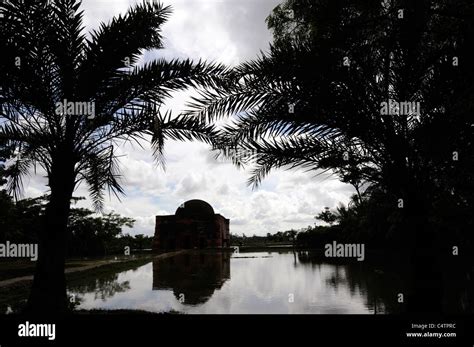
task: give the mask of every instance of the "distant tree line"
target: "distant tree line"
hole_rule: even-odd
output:
[[[392,199],[381,189],[376,187],[369,187],[362,193],[353,195],[347,205],[341,203],[335,208],[326,207],[314,217],[319,223],[295,230],[280,231],[273,233],[268,233],[264,236],[231,235],[233,245],[251,245],[290,244],[294,243],[298,248],[324,248],[325,244],[334,241],[352,243],[363,243],[372,249],[390,249],[404,251],[406,247],[404,233],[400,231],[404,224],[404,217],[401,209],[394,208]],[[471,245],[471,236],[462,231],[468,221],[456,217],[458,206],[449,203],[449,198],[438,202],[438,217],[436,221],[440,227],[450,231],[437,236],[439,243],[447,248],[454,244]]]
[[[325,223],[325,225],[310,226],[298,233],[297,246],[308,248],[322,248],[325,243],[334,241],[343,242],[353,242],[364,243],[371,248],[405,250],[406,242],[404,230],[405,226],[404,214],[400,209],[394,208],[392,199],[386,195],[382,189],[375,187],[369,187],[361,196],[354,194],[347,206],[340,203],[335,209],[326,208],[314,218]],[[432,218],[432,223],[436,223],[438,230],[445,230],[435,236],[439,248],[444,250],[447,254],[451,254],[452,245],[464,245],[467,249],[472,248],[472,235],[464,230],[470,221],[459,217],[459,206],[451,203],[451,197],[440,197],[436,204],[437,216]]]
[[[371,189],[360,196],[354,194],[347,206],[341,203],[334,210],[327,207],[314,217],[315,219],[325,223],[307,227],[298,233],[297,244],[299,247],[310,248],[323,248],[325,244],[334,241],[352,243],[363,243],[373,249],[384,249],[389,248],[402,250],[404,247],[404,240],[401,233],[396,231],[400,227],[403,221],[401,213],[394,209],[391,201],[381,192]]]
[[[102,256],[114,254],[123,254],[125,247],[129,246],[131,251],[136,251],[151,248],[151,243],[153,238],[140,234],[133,236],[123,233],[123,227],[133,227],[135,221],[130,218],[121,216],[114,212],[103,214],[98,214],[91,210],[84,208],[78,208],[72,207],[69,218],[68,227],[70,231],[67,246],[67,253],[68,257],[87,256]],[[42,196],[37,198],[25,199],[15,202],[3,189],[0,193],[0,242],[3,243],[7,241],[19,243],[37,243],[41,216],[43,215],[45,206],[48,200],[48,196]],[[76,203],[83,198],[75,198]]]
[[[294,244],[296,240],[297,230],[292,229],[287,231],[280,231],[273,233],[268,233],[264,236],[258,236],[254,234],[253,236],[246,236],[245,233],[240,236],[235,234],[231,234],[231,244],[234,246],[258,246],[279,245],[283,245]]]

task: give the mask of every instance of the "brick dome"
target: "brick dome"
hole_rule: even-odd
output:
[[[211,205],[202,200],[194,199],[187,201],[178,208],[175,213],[176,216],[181,217],[199,219],[208,219],[214,217],[215,213]]]

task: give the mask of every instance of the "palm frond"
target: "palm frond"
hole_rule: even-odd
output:
[[[89,191],[94,207],[98,212],[103,210],[104,189],[108,189],[109,193],[113,193],[118,199],[125,193],[120,183],[121,177],[119,170],[118,159],[115,155],[113,145],[99,149],[95,148],[95,151],[89,151],[86,156],[82,158],[77,168],[77,171],[79,176],[78,183],[83,180],[88,184]]]
[[[143,50],[162,48],[162,42],[161,27],[171,15],[171,8],[156,1],[144,1],[130,8],[126,14],[113,18],[108,24],[102,23],[99,29],[93,32],[91,38],[87,42],[78,75],[78,93],[84,100],[107,91],[109,85],[115,79],[127,74],[126,70],[132,67],[138,60]]]

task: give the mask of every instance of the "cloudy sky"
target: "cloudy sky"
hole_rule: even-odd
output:
[[[144,142],[144,149],[137,146],[125,145],[120,147],[123,181],[126,194],[120,201],[112,197],[106,200],[106,211],[115,211],[123,215],[136,219],[135,228],[123,230],[131,234],[143,233],[152,236],[154,229],[154,216],[162,214],[173,214],[180,204],[189,199],[203,199],[210,203],[216,212],[231,220],[231,232],[236,234],[263,235],[281,230],[298,229],[315,223],[314,216],[326,206],[334,207],[340,202],[347,203],[349,196],[354,193],[352,187],[338,182],[335,177],[319,176],[301,171],[273,171],[258,190],[253,190],[247,186],[248,172],[239,170],[229,163],[215,161],[207,145],[196,143],[183,143],[168,141],[166,145],[166,171],[157,168],[152,159],[150,147]],[[163,4],[172,6],[173,14],[163,28],[165,50],[144,53],[142,62],[159,57],[172,58],[179,57],[221,62],[230,65],[234,65],[257,56],[260,52],[268,49],[271,35],[266,26],[265,19],[280,0],[164,0]],[[119,0],[82,0],[85,13],[84,24],[88,30],[97,28],[102,21],[108,22],[114,15],[126,12],[127,8],[137,1]],[[25,195],[33,197],[44,194],[46,181],[42,175],[31,175],[25,182]],[[167,107],[177,112],[183,108],[189,93],[178,93],[167,103]],[[86,186],[79,186],[74,196],[87,196]],[[90,202],[85,200],[83,207],[91,207]]]

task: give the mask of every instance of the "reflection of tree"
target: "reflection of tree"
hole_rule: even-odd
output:
[[[398,313],[404,311],[404,305],[397,302],[397,293],[405,293],[406,298],[406,283],[401,275],[393,271],[389,271],[384,267],[387,271],[383,272],[377,269],[371,264],[366,261],[362,262],[352,261],[348,262],[347,259],[327,259],[309,252],[298,252],[298,261],[306,266],[319,267],[325,264],[334,266],[334,270],[325,282],[336,290],[348,289],[351,296],[362,294],[368,307],[376,313]]]
[[[445,301],[443,304],[444,311],[448,313],[457,313],[461,312],[466,313],[474,313],[474,272],[473,259],[469,257],[461,257],[457,260],[449,259],[444,262],[444,267],[449,270],[444,272],[444,283]]]
[[[120,283],[118,281],[118,273],[112,273],[108,274],[104,274],[99,277],[87,278],[83,280],[80,284],[70,285],[69,287],[69,291],[75,294],[81,294],[94,293],[94,300],[100,299],[104,301],[108,298],[112,297],[118,293],[124,292],[130,289],[129,281],[125,281]],[[82,301],[81,297],[76,297],[76,302]]]
[[[329,264],[335,266],[334,272],[327,280],[328,284],[337,289],[345,287],[350,290],[350,294],[354,295],[359,292],[363,294],[367,301],[367,306],[373,309],[375,313],[397,313],[406,310],[405,305],[398,303],[398,294],[403,292],[405,301],[410,288],[409,269],[412,264],[404,263],[401,258],[397,264],[377,261],[377,264],[367,260],[363,262],[351,261],[335,258],[329,259],[311,252],[301,251],[297,253],[299,263],[316,268],[324,264]],[[443,286],[442,290],[443,296],[442,300],[443,312],[448,313],[474,313],[474,275],[472,265],[472,259],[465,257],[454,261],[446,258],[442,263],[442,278],[439,279]],[[427,288],[428,293],[435,289]]]
[[[230,278],[230,253],[216,252],[205,252],[201,251],[177,255],[173,257],[153,261],[153,290],[162,289],[171,289],[178,300],[184,299],[183,304],[194,305],[205,303],[213,294],[216,289],[220,289],[225,282]]]
[[[29,288],[23,285],[15,285],[11,286],[0,287],[0,316],[6,314],[15,313],[21,313],[25,307],[29,291]]]

